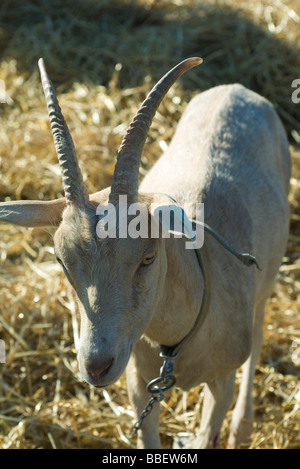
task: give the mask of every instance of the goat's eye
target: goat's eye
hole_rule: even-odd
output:
[[[58,263],[62,265],[63,264],[61,259],[60,258],[56,256],[56,259]]]
[[[151,264],[154,260],[155,259],[155,255],[154,253],[152,254],[145,255],[145,256],[142,261],[141,265],[147,265]]]

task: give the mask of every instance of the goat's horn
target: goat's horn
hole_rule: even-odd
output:
[[[153,88],[141,106],[130,125],[122,142],[117,156],[117,160],[111,186],[110,201],[116,201],[119,194],[125,194],[132,199],[136,201],[138,190],[139,168],[141,156],[143,149],[152,120],[158,107],[166,93],[173,84],[183,73],[196,66],[202,63],[202,58],[194,57],[184,60],[168,72]]]
[[[88,195],[78,163],[78,161],[74,145],[72,138],[62,113],[52,84],[46,71],[44,60],[41,58],[38,63],[40,71],[43,88],[47,104],[54,142],[62,174],[63,185],[67,202],[82,205],[88,200]]]

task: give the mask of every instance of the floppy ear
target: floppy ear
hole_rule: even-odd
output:
[[[66,198],[61,198],[51,201],[29,201],[25,200],[0,203],[0,221],[28,227],[49,226],[57,226],[60,224],[62,217],[62,213],[66,205]]]

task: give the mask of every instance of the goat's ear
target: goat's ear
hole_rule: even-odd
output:
[[[161,227],[163,237],[169,237],[166,233],[173,234],[175,238],[182,238],[193,239],[195,236],[193,229],[192,223],[187,216],[183,208],[177,205],[173,204],[161,204],[157,205],[153,204],[150,210],[153,220],[153,224]]]
[[[57,226],[60,224],[62,217],[62,213],[66,205],[66,198],[61,198],[51,201],[24,201],[4,202],[0,203],[0,221],[28,227],[49,226]]]
[[[172,234],[176,237],[182,238],[183,237],[192,240],[195,236],[192,223],[189,219],[184,209],[171,197],[165,194],[155,194],[149,207],[150,212],[153,220],[154,225],[159,225],[162,231],[163,237],[168,237],[166,233]]]

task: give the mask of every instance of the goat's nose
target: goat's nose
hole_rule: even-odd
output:
[[[98,362],[89,363],[86,367],[86,369],[89,375],[96,380],[100,378],[104,373],[108,371],[114,361],[114,357],[107,357],[106,359],[97,361]]]

